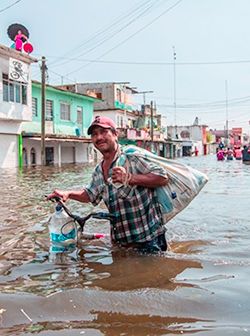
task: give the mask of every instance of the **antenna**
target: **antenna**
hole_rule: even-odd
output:
[[[173,101],[174,109],[174,123],[175,127],[177,123],[176,102],[176,55],[175,46],[173,46],[173,73],[174,79],[173,77],[174,83],[173,82],[174,86],[174,103]]]
[[[228,116],[228,82],[229,81],[225,80],[225,95],[226,99],[225,103],[226,109],[226,128],[225,132],[226,146],[230,145],[229,144],[229,133]]]

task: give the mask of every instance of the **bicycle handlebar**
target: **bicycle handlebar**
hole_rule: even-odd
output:
[[[56,202],[62,206],[62,207],[68,215],[70,217],[79,224],[81,232],[83,232],[84,224],[85,226],[86,221],[92,217],[92,218],[99,219],[103,219],[111,221],[115,219],[117,217],[116,216],[110,213],[102,212],[93,212],[83,217],[80,216],[72,213],[66,206],[62,200],[59,196],[55,196],[55,197],[49,199],[53,202]],[[45,197],[47,197],[46,194]]]

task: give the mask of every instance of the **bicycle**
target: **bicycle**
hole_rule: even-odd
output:
[[[60,243],[63,245],[67,245],[71,243],[76,243],[81,240],[86,239],[98,239],[107,237],[107,235],[102,233],[94,233],[84,232],[84,227],[86,222],[91,218],[113,221],[115,219],[115,215],[105,212],[92,212],[86,216],[82,217],[76,214],[73,214],[67,207],[60,197],[54,196],[56,197],[51,198],[50,201],[55,202],[61,206],[67,214],[74,222],[76,226],[78,225],[76,237],[76,241],[73,241],[73,239],[68,239],[68,233],[67,226],[70,222],[67,222],[63,225],[61,229],[61,233],[65,238],[66,239]]]

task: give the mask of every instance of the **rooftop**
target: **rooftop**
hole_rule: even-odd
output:
[[[0,55],[6,56],[7,57],[11,57],[19,60],[29,64],[33,63],[38,62],[38,59],[35,58],[25,53],[14,50],[16,49],[10,48],[8,47],[0,44]]]

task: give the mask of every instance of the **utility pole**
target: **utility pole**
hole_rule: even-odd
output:
[[[151,101],[150,104],[150,112],[151,116],[150,120],[151,118],[151,124],[150,122],[151,127],[150,131],[151,137],[152,146],[153,148],[154,133],[154,129],[153,114],[153,109],[154,111],[153,106],[153,101]]]
[[[225,84],[225,93],[226,99],[225,103],[226,109],[226,135],[225,133],[226,143],[227,148],[229,144],[229,131],[228,116],[228,83],[226,79]]]
[[[41,91],[41,164],[43,167],[46,163],[45,152],[45,115],[46,103],[45,105],[46,99],[45,95],[46,81],[46,69],[47,71],[46,63],[46,59],[43,55],[42,59],[41,72],[41,84],[42,82]]]
[[[146,108],[146,94],[148,93],[152,93],[155,91],[139,91],[137,92],[132,93],[135,94],[143,94],[143,106],[141,103],[141,111],[143,115],[142,118],[144,126],[146,126],[145,118]]]
[[[143,103],[145,107],[146,104],[146,94],[148,93],[152,93],[155,91],[140,91],[138,92],[133,93],[136,94],[143,94]]]

